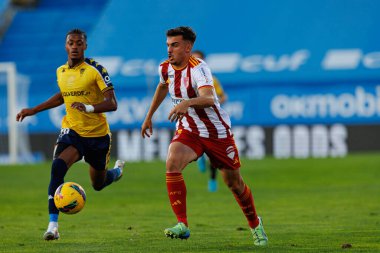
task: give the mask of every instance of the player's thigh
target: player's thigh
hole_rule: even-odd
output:
[[[111,143],[111,136],[107,135],[102,137],[86,138],[82,138],[84,145],[84,158],[87,163],[93,168],[98,171],[101,171],[106,170],[110,159]]]
[[[98,186],[103,184],[106,176],[108,163],[110,158],[111,140],[110,136],[107,135],[102,137],[88,138],[83,138],[84,146],[84,151],[85,155],[84,156],[85,160],[90,166],[89,172],[91,180],[93,185]]]
[[[222,168],[234,170],[239,169],[241,165],[240,162],[239,153],[236,146],[234,139],[232,137],[228,137],[223,139],[217,139],[201,138],[202,143],[205,148],[205,151],[210,160],[211,165],[217,168],[223,169]]]
[[[180,142],[175,141],[177,142],[172,142],[169,147],[167,160],[166,165],[168,173],[169,172],[179,172],[183,170],[186,166],[188,164],[193,161],[197,159],[198,155],[197,154],[193,149],[186,145]]]
[[[54,157],[57,158],[64,160],[67,165],[68,168],[70,168],[72,164],[73,164],[80,159],[81,156],[80,155],[78,151],[74,146],[65,144],[66,143],[58,143],[55,150],[55,154]]]

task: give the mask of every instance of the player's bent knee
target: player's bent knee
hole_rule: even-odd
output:
[[[103,188],[105,187],[104,181],[97,180],[94,182],[93,180],[92,184],[92,188],[96,191],[100,191],[104,189]]]
[[[104,188],[104,184],[100,185],[101,184],[92,184],[93,189],[96,191],[100,191]]]
[[[184,167],[179,160],[173,159],[169,159],[171,160],[167,160],[166,164],[166,168],[167,172],[173,173],[174,172],[181,172],[183,167]]]

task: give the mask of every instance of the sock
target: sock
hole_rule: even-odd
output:
[[[47,231],[53,231],[54,228],[57,228],[58,230],[58,222],[49,222],[48,228]]]
[[[217,168],[213,167],[215,166],[210,165],[210,179],[216,180],[217,174]]]
[[[58,222],[58,217],[59,215],[54,213],[50,213],[52,214],[49,214],[49,221],[52,222]]]
[[[250,188],[246,185],[245,186],[242,194],[238,195],[234,194],[235,198],[237,201],[247,219],[248,223],[251,228],[256,228],[259,224],[259,220],[256,212],[252,195]]]
[[[64,182],[64,178],[68,170],[68,168],[66,164],[62,159],[58,158],[57,158],[53,160],[51,171],[51,176],[50,183],[48,189],[48,208],[50,217],[50,221],[58,221],[58,216],[59,212],[54,203],[54,194],[57,188]]]
[[[181,222],[188,226],[186,210],[186,186],[183,178],[182,173],[166,173],[166,182],[168,194],[170,202],[172,209],[175,214],[177,218],[178,222]]]

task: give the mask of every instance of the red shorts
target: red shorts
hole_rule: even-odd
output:
[[[176,133],[171,142],[180,142],[190,147],[199,157],[206,153],[209,158],[211,163],[215,168],[224,169],[233,169],[231,170],[239,169],[241,165],[237,148],[234,140],[232,136],[226,138],[220,139],[216,139],[204,138],[197,135],[186,130],[180,129]]]

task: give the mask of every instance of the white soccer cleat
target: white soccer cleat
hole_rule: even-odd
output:
[[[121,178],[123,174],[123,170],[125,163],[125,161],[121,160],[117,160],[115,163],[114,168],[119,168],[120,172],[118,176],[115,181],[121,180],[119,179]]]
[[[58,233],[58,229],[59,228],[55,227],[51,229],[49,229],[44,233],[43,238],[45,240],[56,240],[60,238],[59,231]]]
[[[258,217],[259,221],[259,225],[255,228],[251,228],[252,235],[254,240],[254,245],[257,246],[266,246],[268,243],[268,238],[265,232],[263,227],[263,223],[261,217]]]

